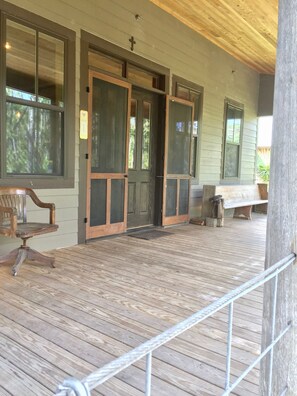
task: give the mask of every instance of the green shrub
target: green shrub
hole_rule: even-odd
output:
[[[257,174],[259,178],[262,182],[269,182],[270,176],[270,164],[265,164],[260,156],[258,156],[257,161]]]

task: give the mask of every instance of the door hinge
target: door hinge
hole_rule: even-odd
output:
[[[85,224],[86,222],[87,224],[88,220],[85,216],[84,221]]]
[[[88,85],[86,88],[86,92],[89,93],[90,91],[90,87]]]
[[[85,155],[85,159],[89,159],[89,156],[87,152]]]

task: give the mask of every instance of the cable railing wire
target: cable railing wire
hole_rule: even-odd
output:
[[[275,278],[295,261],[295,254],[292,253],[264,271],[199,311],[155,337],[151,339],[93,372],[83,379],[81,381],[75,378],[66,379],[57,389],[56,396],[90,396],[93,389],[105,382],[144,357],[146,358],[145,396],[151,396],[151,374],[152,352],[163,345],[185,332],[225,307],[229,306],[228,333],[226,361],[226,368],[225,389],[222,395],[227,396],[264,357],[270,352],[273,359],[273,349],[276,344],[288,331],[291,327],[291,323],[284,329],[278,337],[272,339],[271,343],[243,373],[231,385],[230,380],[230,371],[233,313],[233,302],[254,290],[270,280]],[[275,294],[273,303],[275,313],[276,295]],[[275,322],[275,314],[273,320]]]

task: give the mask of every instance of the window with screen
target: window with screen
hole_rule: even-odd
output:
[[[225,133],[223,167],[223,178],[227,179],[230,178],[239,178],[239,171],[241,144],[241,139],[243,123],[243,108],[238,107],[227,101],[225,108]]]

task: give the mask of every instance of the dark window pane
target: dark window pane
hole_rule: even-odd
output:
[[[92,172],[103,173],[124,173],[125,169],[126,155],[126,140],[127,118],[127,89],[99,79],[94,79],[93,82],[92,137]]]
[[[143,121],[142,142],[142,169],[147,170],[150,168],[150,151],[151,129],[151,104],[148,102],[143,102]]]
[[[180,184],[179,203],[179,215],[183,215],[188,214],[189,193],[189,180],[185,179],[180,179]]]
[[[243,112],[241,109],[238,109],[228,106],[227,112],[226,127],[226,141],[227,143],[231,143],[240,144],[241,128],[242,124]]]
[[[226,138],[226,142],[229,143],[233,143],[234,137],[234,119],[229,119],[228,121],[227,119],[227,123]]]
[[[124,197],[125,181],[123,180],[118,180],[115,179],[111,180],[111,215],[110,220],[111,224],[121,222],[125,221],[124,220]]]
[[[232,108],[228,108],[227,114],[226,127],[226,142],[229,143],[233,143],[234,141],[234,112]]]
[[[236,110],[235,112],[234,129],[234,138],[233,142],[236,144],[238,144],[240,143],[241,127],[242,121],[242,117],[243,115],[241,110]]]
[[[6,168],[8,174],[57,175],[62,175],[63,151],[63,132],[62,128],[63,122],[63,114],[59,112],[31,107],[7,102],[6,107]]]
[[[167,179],[166,184],[167,185],[166,192],[166,217],[173,216],[177,215],[176,211],[177,207],[177,180],[175,179]]]
[[[38,39],[38,92],[39,96],[38,101],[42,103],[51,104],[63,107],[64,97],[64,42],[55,38],[49,36],[40,32]]]
[[[225,177],[238,177],[239,156],[239,146],[237,145],[228,144],[226,145],[225,160],[224,169]]]
[[[137,112],[137,102],[134,98],[131,101],[131,108],[130,123],[129,144],[129,156],[128,165],[129,169],[135,169],[136,165],[136,124],[137,120],[136,116]]]
[[[36,100],[35,91],[36,57],[36,31],[12,21],[7,20],[6,41],[5,45],[6,51],[6,95],[27,100]]]
[[[95,180],[91,180],[91,196],[90,219],[90,226],[98,226],[106,224],[106,196],[107,184],[106,180],[97,179]]]
[[[168,143],[168,149],[167,172],[169,174],[183,174],[188,175],[190,172],[190,151],[191,135],[192,113],[192,108],[186,105],[174,101],[170,101],[169,108],[169,120]]]

